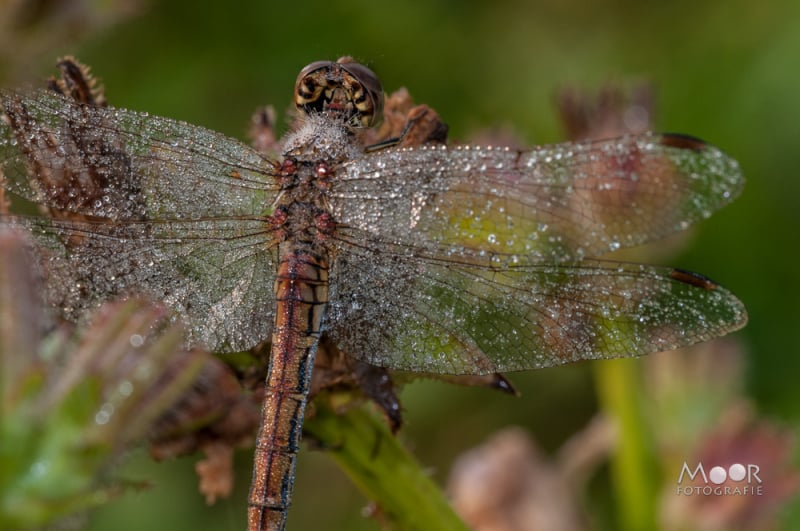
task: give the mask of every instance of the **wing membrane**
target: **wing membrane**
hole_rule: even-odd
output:
[[[47,300],[71,320],[78,320],[87,309],[113,297],[141,294],[165,303],[185,318],[190,330],[190,341],[202,343],[215,351],[243,350],[270,336],[275,309],[271,280],[276,266],[272,236],[260,220],[200,220],[180,222],[141,222],[127,221],[119,223],[3,216],[0,220],[5,224],[27,229],[39,245],[33,251],[46,282]]]
[[[27,94],[0,90],[0,109],[5,115],[0,122],[0,170],[3,188],[38,204],[66,212],[112,219],[180,219],[217,216],[249,216],[266,215],[278,189],[271,176],[274,165],[250,147],[218,133],[182,122],[127,110],[84,105],[49,91],[39,90]]]
[[[743,177],[736,162],[716,148],[684,136],[647,134],[619,139],[549,146],[521,152],[503,148],[474,147],[398,149],[374,153],[346,166],[344,175],[334,189],[336,220],[392,242],[438,249],[450,253],[471,251],[532,257],[555,262],[568,262],[644,243],[684,229],[731,201],[743,187]]]
[[[370,239],[357,231],[342,231],[347,237],[333,271],[329,312],[329,333],[341,350],[369,363],[401,370],[458,374],[479,374],[546,367],[586,359],[625,357],[678,348],[714,338],[744,326],[747,318],[741,302],[727,290],[703,278],[675,270],[635,264],[595,261],[566,264],[544,264],[522,259],[514,266],[496,262],[490,257],[437,257],[426,255],[424,249],[394,246],[394,252],[377,252],[363,243]]]

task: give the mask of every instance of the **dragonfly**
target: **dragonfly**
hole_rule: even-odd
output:
[[[725,335],[746,325],[744,305],[728,290],[702,275],[680,269],[604,259],[604,254],[666,237],[706,218],[740,194],[744,180],[737,162],[717,148],[687,135],[648,133],[516,150],[505,147],[469,145],[400,147],[397,139],[365,146],[359,135],[379,122],[385,94],[375,73],[349,58],[311,63],[299,73],[293,94],[299,122],[282,140],[280,156],[267,155],[239,141],[198,126],[141,112],[90,104],[47,90],[0,90],[0,181],[5,194],[36,209],[37,214],[2,214],[1,223],[27,229],[36,243],[36,260],[46,284],[46,298],[61,316],[74,322],[107,299],[139,295],[165,302],[187,326],[188,341],[222,353],[246,350],[268,341],[270,359],[248,503],[248,530],[279,530],[285,528],[315,354],[321,340],[356,360],[387,369],[445,375],[482,375],[548,367],[582,360],[630,357],[684,347]]]

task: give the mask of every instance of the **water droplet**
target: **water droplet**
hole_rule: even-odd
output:
[[[108,423],[110,419],[114,412],[114,406],[109,402],[105,402],[95,416],[95,423],[99,425],[103,425]]]
[[[118,390],[121,395],[125,397],[129,397],[133,391],[133,384],[127,380],[123,380],[119,385]]]
[[[144,343],[144,337],[139,334],[133,334],[132,336],[131,334],[129,341],[131,345],[135,348],[137,348],[141,347]]]

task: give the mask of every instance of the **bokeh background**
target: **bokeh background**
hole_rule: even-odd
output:
[[[740,0],[659,2],[562,0],[480,2],[435,0],[381,3],[372,1],[218,2],[205,0],[45,1],[7,1],[0,3],[0,77],[3,87],[29,84],[54,73],[55,58],[73,53],[102,79],[112,104],[189,121],[244,139],[252,111],[261,104],[273,104],[283,116],[298,69],[311,61],[351,54],[378,72],[388,92],[405,85],[416,100],[434,107],[449,125],[451,139],[464,139],[488,127],[510,129],[529,145],[566,140],[555,105],[557,91],[569,86],[595,90],[610,83],[628,86],[647,81],[655,87],[656,129],[689,133],[715,143],[740,161],[748,180],[743,196],[694,230],[681,252],[660,261],[706,274],[736,292],[748,307],[751,323],[734,337],[743,355],[742,395],[753,403],[757,415],[796,435],[800,413],[800,238],[800,3],[793,0],[751,1]],[[584,364],[510,376],[524,396],[518,399],[480,389],[467,389],[436,382],[413,383],[403,392],[406,426],[401,436],[438,481],[444,482],[454,458],[504,426],[521,425],[550,453],[588,422],[598,408],[592,364]],[[149,489],[129,493],[93,516],[91,529],[242,529],[251,455],[243,451],[236,457],[240,482],[232,498],[207,508],[197,492],[192,458],[155,465],[139,450],[124,464],[123,475],[152,484]],[[290,529],[378,529],[362,515],[366,500],[324,454],[305,448],[301,455]],[[592,521],[599,528],[615,529],[612,497],[600,495],[588,505],[603,513]],[[789,502],[781,504],[775,526],[800,529],[800,508]],[[591,490],[601,493],[611,480],[602,466]]]

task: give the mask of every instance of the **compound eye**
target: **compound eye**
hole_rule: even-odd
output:
[[[298,82],[308,75],[314,72],[321,70],[329,70],[333,64],[335,63],[331,61],[324,60],[313,62],[305,66],[300,72],[297,77],[297,82]]]
[[[337,62],[319,61],[310,64],[302,69],[296,80],[294,98],[296,108],[303,114],[330,112],[339,114],[349,127],[369,127],[378,123],[381,117],[383,108],[383,89],[377,77],[369,68],[357,63],[351,57],[342,57]]]
[[[302,113],[308,108],[321,106],[323,94],[327,84],[326,76],[335,63],[328,61],[318,61],[308,65],[301,70],[296,80],[294,94],[295,105]]]
[[[377,124],[382,116],[384,97],[382,86],[376,74],[365,66],[355,62],[351,58],[345,57],[337,61],[341,68],[351,76],[349,89],[352,95],[354,105],[359,114],[361,127],[369,127]]]

